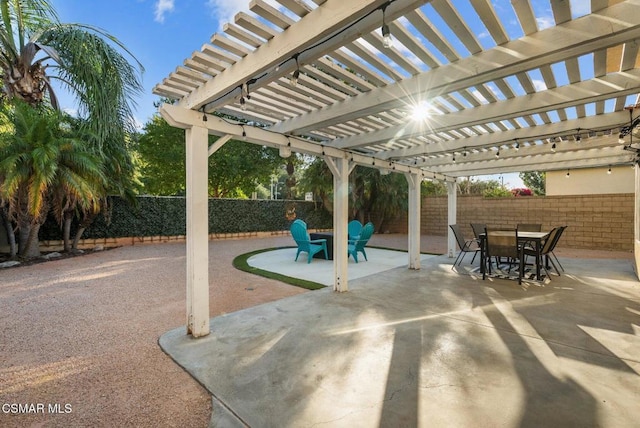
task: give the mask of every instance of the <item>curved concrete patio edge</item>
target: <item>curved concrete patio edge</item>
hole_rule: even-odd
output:
[[[180,353],[183,349],[188,351],[190,342],[199,340],[187,335],[184,327],[169,330],[158,339],[158,343],[161,349],[170,357],[184,370],[188,373],[211,394],[211,404],[212,402],[211,417],[209,427],[246,428],[248,425],[241,420],[231,409],[216,397],[214,391],[210,390],[206,384],[202,383],[194,373],[187,367],[179,363],[183,358]]]

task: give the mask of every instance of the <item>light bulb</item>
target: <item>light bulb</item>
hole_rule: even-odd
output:
[[[383,24],[381,31],[382,31],[383,42],[383,46],[387,49],[392,47],[393,45],[393,40],[391,36],[390,30],[387,24]]]
[[[291,83],[292,86],[296,86],[298,83],[300,72],[299,70],[295,70],[292,76]]]

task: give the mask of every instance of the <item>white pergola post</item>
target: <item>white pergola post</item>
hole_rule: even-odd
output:
[[[420,270],[420,255],[421,221],[421,175],[415,174],[405,174],[409,186],[408,199],[408,224],[409,228],[408,235],[409,263],[409,269]]]
[[[448,225],[456,224],[457,220],[457,182],[446,182],[448,197]],[[455,257],[456,251],[456,242],[454,234],[450,227],[448,227],[448,256],[451,258]]]
[[[195,337],[207,336],[210,332],[209,313],[208,249],[208,129],[197,125],[186,129],[186,261],[186,271],[187,333]]]
[[[635,270],[638,277],[640,280],[640,166],[636,161],[635,166],[635,188],[634,221],[634,246]]]
[[[348,255],[347,251],[348,231],[347,225],[348,221],[348,201],[349,185],[348,180],[351,170],[349,161],[345,158],[324,156],[325,161],[329,167],[333,175],[334,195],[333,229],[334,231],[333,247],[334,267],[334,282],[333,291],[344,292],[348,291]]]

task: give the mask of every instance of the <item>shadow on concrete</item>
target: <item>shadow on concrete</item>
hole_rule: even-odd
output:
[[[451,270],[452,259],[441,256],[426,259],[420,272],[397,268],[352,281],[348,293],[318,290],[211,319],[211,335],[196,340],[185,335],[184,328],[173,330],[160,337],[161,347],[210,391],[217,402],[211,425],[225,426],[298,427],[321,425],[336,427],[426,426],[632,426],[640,417],[636,399],[640,391],[640,289],[634,275],[620,275],[606,283],[576,271],[537,286],[519,287],[516,281],[496,279],[486,280]],[[572,261],[594,267],[594,260]],[[605,277],[606,262],[599,271]]]

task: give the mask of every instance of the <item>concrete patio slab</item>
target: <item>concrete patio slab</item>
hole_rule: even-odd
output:
[[[452,258],[437,256],[424,259],[421,271],[395,268],[350,281],[348,293],[334,293],[328,287],[211,319],[211,335],[196,340],[186,335],[182,326],[163,335],[159,341],[163,349],[212,393],[215,403],[211,426],[294,427],[380,427],[417,426],[496,427],[585,426],[618,427],[636,426],[640,412],[640,287],[629,260],[563,259],[566,273],[545,283],[527,282],[519,287],[516,281],[492,278],[484,281],[477,275],[451,269]]]
[[[332,260],[313,258],[311,263],[307,263],[307,253],[302,253],[295,261],[297,248],[293,247],[259,253],[249,258],[247,262],[250,266],[283,275],[315,282],[327,286],[333,285],[334,277]],[[365,261],[361,254],[358,263],[349,257],[348,270],[348,279],[352,280],[376,274],[396,267],[407,266],[408,262],[408,253],[404,251],[398,251],[367,247],[366,252],[370,261]],[[420,260],[426,260],[431,255],[423,255]]]

